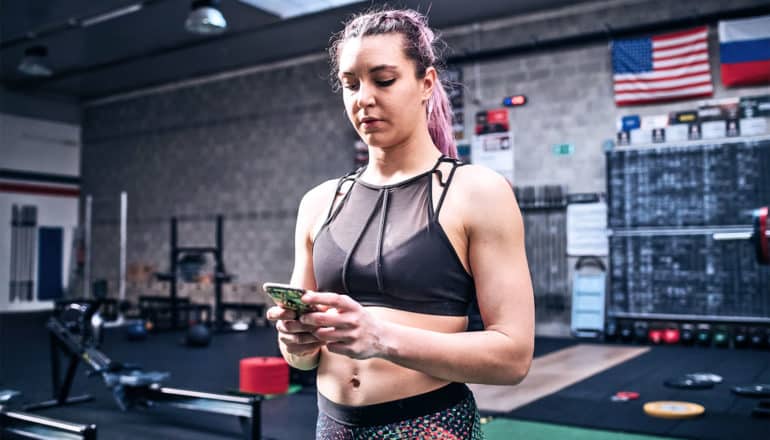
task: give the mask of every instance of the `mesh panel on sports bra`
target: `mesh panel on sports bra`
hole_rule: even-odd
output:
[[[399,184],[388,186],[375,186],[355,179],[348,193],[316,237],[313,250],[315,276],[319,290],[348,294],[364,305],[381,306],[431,314],[466,315],[469,300],[475,295],[473,280],[462,265],[440,224],[431,216],[432,210],[431,192],[434,169]]]

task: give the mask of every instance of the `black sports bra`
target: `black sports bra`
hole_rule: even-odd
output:
[[[340,178],[337,187],[337,194],[346,182],[353,183],[337,207],[331,206],[325,222],[316,236],[313,246],[313,261],[315,278],[318,290],[347,294],[365,306],[379,306],[427,314],[461,316],[467,314],[469,305],[475,297],[475,286],[472,278],[465,269],[437,219],[450,183],[457,168],[463,164],[458,161],[442,156],[431,170],[396,184],[377,186],[359,180],[363,168]],[[437,173],[443,190],[434,213],[432,198],[433,173]],[[445,181],[439,166],[443,162],[449,162],[453,165]]]

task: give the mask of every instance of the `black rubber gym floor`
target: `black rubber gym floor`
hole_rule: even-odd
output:
[[[145,371],[169,371],[172,375],[164,384],[172,387],[207,392],[222,393],[238,387],[239,360],[245,357],[278,355],[274,330],[268,327],[242,333],[216,334],[210,346],[202,349],[187,348],[180,344],[183,334],[179,332],[163,332],[150,335],[147,340],[139,342],[127,342],[121,329],[112,329],[106,332],[102,351],[113,360],[140,364]],[[151,438],[205,440],[241,438],[241,429],[237,418],[171,408],[155,408],[121,412],[99,377],[85,377],[85,369],[81,364],[70,395],[91,394],[95,400],[70,406],[36,411],[37,414],[82,424],[93,423],[97,425],[99,439],[134,440]],[[0,389],[12,389],[22,391],[24,402],[37,402],[51,399],[51,384],[48,335],[44,327],[48,314],[0,314]],[[262,432],[264,438],[279,439],[313,439],[317,414],[315,389],[307,389],[290,396],[262,402]]]
[[[513,418],[602,429],[689,438],[718,439],[739,439],[766,438],[770,421],[751,418],[751,412],[756,400],[734,395],[729,390],[731,386],[752,383],[770,383],[770,352],[708,348],[660,346],[645,354],[505,415]],[[174,387],[220,393],[238,387],[238,360],[244,357],[277,355],[274,329],[262,328],[242,333],[216,334],[210,348],[193,349],[180,346],[181,333],[170,332],[153,334],[144,342],[127,342],[119,329],[106,332],[103,351],[114,360],[141,364],[145,370],[169,371],[173,374],[166,384]],[[91,393],[95,399],[87,403],[39,411],[38,414],[80,423],[97,424],[100,439],[182,438],[195,440],[241,438],[240,426],[235,418],[169,408],[158,408],[121,412],[99,378],[87,378],[81,366],[73,386],[72,395]],[[14,389],[24,392],[24,401],[33,402],[50,399],[51,389],[48,337],[44,325],[47,313],[27,314],[0,314],[0,389]],[[313,438],[317,408],[314,388],[307,388],[296,394],[264,402],[262,406],[262,428],[265,438],[293,440]],[[706,414],[698,419],[679,421],[655,419],[642,414],[642,403],[652,400],[682,400],[696,402],[706,406]],[[724,376],[724,382],[709,390],[687,391],[666,388],[662,384],[666,378],[695,371],[708,371]],[[535,355],[539,356],[576,344],[571,339],[537,338]],[[623,403],[612,402],[609,397],[619,390],[639,391],[640,400]]]
[[[735,395],[730,390],[731,386],[755,383],[770,383],[770,353],[762,351],[676,346],[655,346],[649,352],[509,413],[504,416],[512,418],[612,430],[676,437],[706,439],[767,439],[770,420],[752,418],[751,413],[759,400]],[[704,405],[706,413],[701,417],[687,420],[667,420],[650,417],[644,414],[642,407],[645,402],[661,400],[687,401]],[[665,387],[662,383],[669,378],[693,372],[711,372],[722,376],[724,381],[710,390],[684,390]],[[624,402],[613,402],[610,397],[618,391],[636,391],[641,394],[639,400]]]

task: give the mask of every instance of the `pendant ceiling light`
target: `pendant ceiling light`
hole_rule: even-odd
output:
[[[191,33],[203,35],[214,35],[219,34],[225,31],[227,27],[227,23],[224,17],[217,7],[220,0],[193,0],[191,10],[185,23],[186,29]]]
[[[47,77],[52,75],[53,73],[52,69],[46,64],[47,48],[41,45],[28,47],[25,51],[24,56],[18,66],[18,70],[26,75],[40,77]]]

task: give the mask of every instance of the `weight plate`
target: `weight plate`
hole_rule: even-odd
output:
[[[651,416],[656,417],[670,419],[679,419],[695,417],[704,413],[706,409],[702,406],[691,402],[671,401],[655,401],[646,403],[643,408],[645,413]]]
[[[683,377],[671,378],[664,381],[664,385],[668,387],[682,389],[706,389],[713,388],[715,382],[697,380],[686,376],[681,376]]]
[[[770,384],[751,384],[753,385],[740,386],[736,386],[731,389],[735,394],[752,397],[770,397]]]

